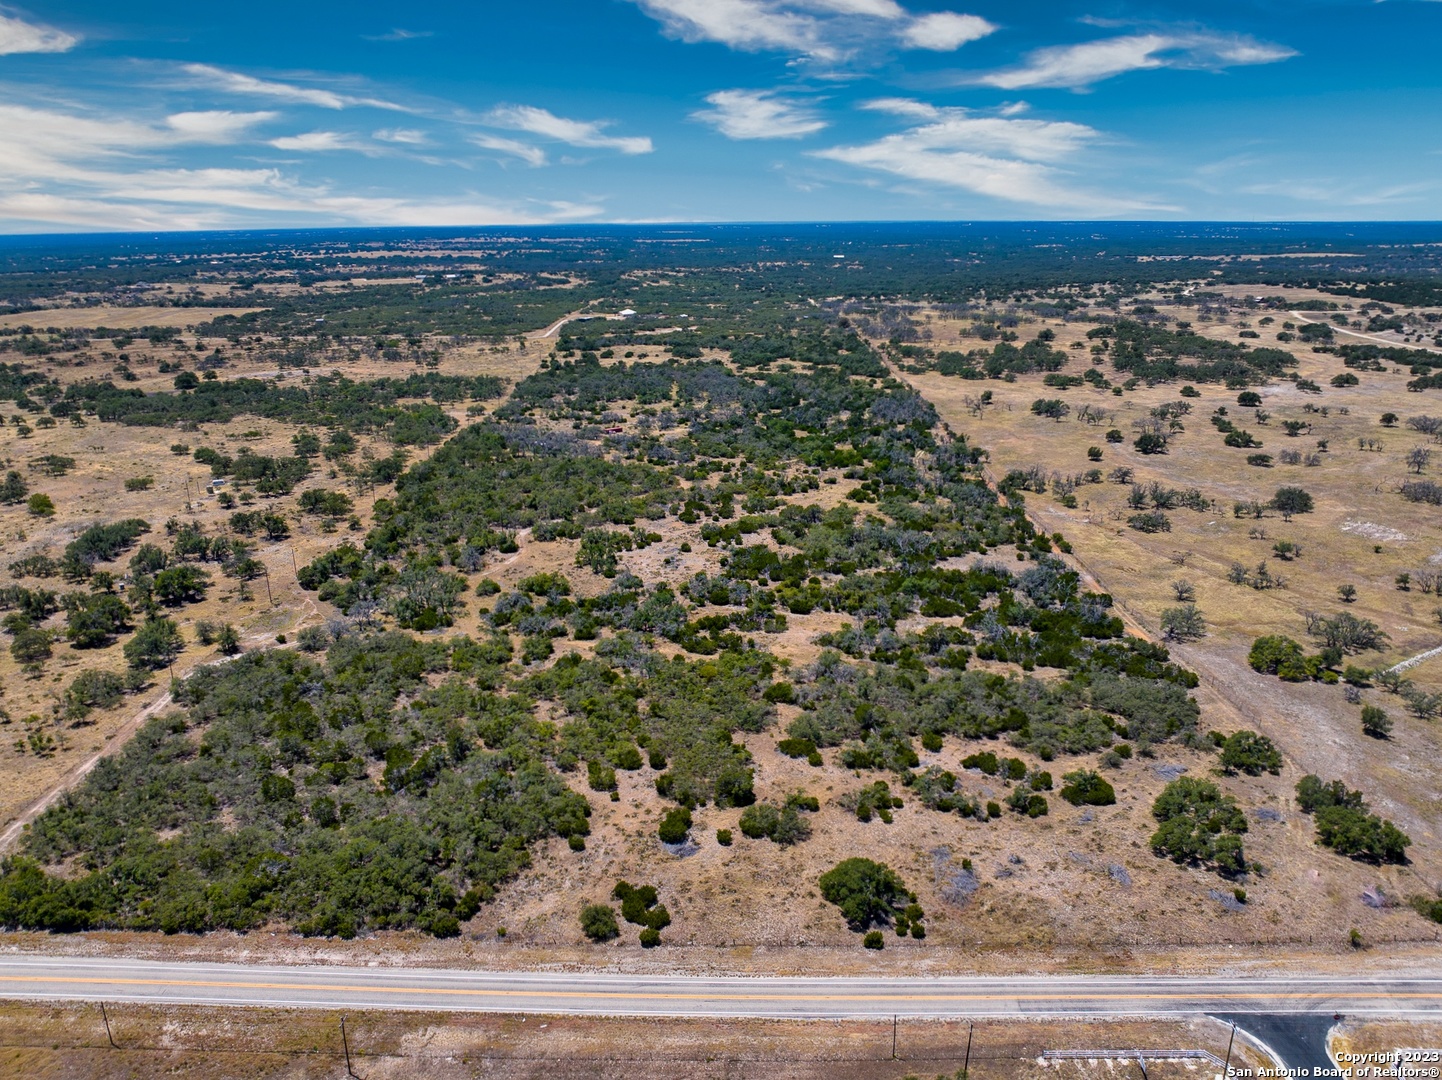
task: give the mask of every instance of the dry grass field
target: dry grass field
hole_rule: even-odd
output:
[[[346,1017],[346,1035],[356,1072],[369,1080],[421,1076],[438,1080],[536,1080],[562,1077],[649,1080],[758,1077],[767,1080],[926,1080],[960,1071],[970,1036],[969,1080],[1091,1080],[1124,1074],[1137,1066],[1115,1052],[1131,1049],[1204,1050],[1225,1055],[1229,1029],[1216,1021],[1168,1022],[997,1021],[977,1023],[971,1032],[965,1022],[901,1022],[893,1058],[891,1022],[785,1022],[730,1020],[638,1020],[565,1017],[357,1012]],[[108,1009],[113,1048],[96,1005],[42,1006],[6,1003],[0,1006],[0,1071],[41,1080],[118,1080],[148,1073],[216,1078],[317,1078],[344,1075],[345,1063],[338,1013],[117,1006]],[[1195,1061],[1148,1060],[1147,1075],[1162,1080],[1211,1075]],[[1044,1050],[1077,1048],[1114,1052],[1089,1059],[1041,1064]],[[1263,1063],[1247,1046],[1233,1048],[1234,1065],[1255,1067]]]

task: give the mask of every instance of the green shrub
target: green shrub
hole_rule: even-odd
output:
[[[1377,706],[1365,705],[1361,712],[1361,725],[1364,733],[1372,738],[1384,739],[1388,737],[1392,729],[1393,725],[1386,712]]]
[[[790,804],[780,808],[764,803],[757,803],[745,809],[740,817],[739,826],[743,834],[752,839],[767,838],[785,847],[808,839],[811,834],[810,825],[800,817],[798,806]]]
[[[1079,770],[1064,775],[1060,794],[1062,798],[1073,805],[1103,806],[1116,804],[1115,790],[1109,782],[1093,770]]]
[[[716,835],[717,842],[721,846],[731,846],[733,839],[733,835],[731,831],[727,829],[718,829]]]
[[[872,950],[880,950],[884,948],[884,935],[878,930],[866,932],[863,938],[863,944],[865,948]]]
[[[1410,838],[1389,821],[1369,813],[1361,792],[1348,789],[1342,781],[1322,782],[1316,775],[1307,775],[1297,784],[1296,797],[1300,810],[1314,816],[1318,843],[1341,854],[1366,861],[1402,863],[1406,861],[1405,849],[1412,844]]]
[[[1267,674],[1274,674],[1285,681],[1298,682],[1318,678],[1322,667],[1320,658],[1306,655],[1299,644],[1290,638],[1280,635],[1268,635],[1255,639],[1248,656],[1248,663],[1256,671]]]
[[[1240,771],[1252,776],[1258,776],[1264,771],[1278,776],[1283,762],[1281,755],[1271,740],[1254,732],[1243,730],[1235,733],[1226,739],[1221,748],[1220,762],[1224,772],[1230,775]]]
[[[610,761],[616,768],[628,771],[638,770],[642,767],[643,761],[639,749],[631,743],[621,743],[613,746],[608,755]]]
[[[793,703],[796,698],[794,688],[791,683],[782,681],[773,684],[765,690],[762,696],[763,700],[774,703]]]
[[[891,921],[896,911],[910,900],[900,877],[886,865],[863,858],[849,858],[820,876],[819,884],[822,895],[827,901],[837,906],[850,927],[860,932],[875,923],[886,923]]]
[[[148,670],[158,670],[169,665],[183,651],[183,641],[178,627],[172,620],[162,617],[151,617],[141,624],[132,638],[123,647],[123,653],[130,666]]]
[[[1001,765],[995,753],[989,751],[968,755],[961,763],[964,769],[977,769],[987,775],[997,775],[1000,771]]]
[[[658,835],[663,843],[675,845],[686,841],[692,822],[692,818],[690,810],[684,807],[678,807],[670,810],[666,813],[658,829]]]
[[[617,782],[615,769],[601,762],[592,760],[587,763],[588,783],[591,790],[607,792],[617,790]]]
[[[1152,814],[1159,824],[1150,841],[1153,851],[1181,863],[1193,862],[1211,865],[1224,872],[1239,872],[1245,868],[1241,836],[1248,828],[1245,816],[1230,796],[1223,795],[1216,785],[1206,781],[1183,777],[1168,784],[1154,802]]]
[[[614,910],[608,904],[587,905],[580,914],[580,924],[583,932],[591,941],[599,943],[612,940],[619,936],[619,929]]]

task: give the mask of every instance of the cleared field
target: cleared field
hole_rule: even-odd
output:
[[[204,321],[226,315],[242,316],[255,308],[181,308],[166,306],[94,306],[46,308],[25,312],[0,315],[0,327],[13,328],[28,326],[66,330],[105,327],[115,329],[136,329],[147,326],[190,328]]]

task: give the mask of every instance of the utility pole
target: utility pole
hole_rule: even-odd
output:
[[[266,567],[262,564],[267,587],[267,591],[269,604],[273,607],[274,605],[273,597],[269,580],[268,567]]]
[[[113,1038],[104,1002],[100,1003],[102,1013],[102,1017],[107,1035],[107,1040],[112,1048],[119,1049]]]
[[[1141,1071],[1143,1080],[1149,1080],[1144,1059],[1139,1055],[1137,1063]]]
[[[962,1074],[963,1080],[969,1080],[969,1062],[972,1045],[972,1039],[974,1032],[974,1023],[969,1023],[968,1038],[965,1055],[965,1059]]]
[[[895,1061],[897,1057],[897,1016],[893,1015],[893,1036],[891,1057]]]
[[[1231,1032],[1226,1056],[1226,1060],[1224,1068],[1230,1070],[1230,1060],[1235,1039],[1236,1029],[1236,1024],[1232,1023]]]

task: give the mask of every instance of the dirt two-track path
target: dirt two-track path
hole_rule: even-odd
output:
[[[133,714],[107,741],[105,745],[74,765],[46,792],[28,806],[0,832],[0,855],[11,850],[23,834],[26,827],[85,779],[103,758],[116,752],[150,720],[162,713],[173,704],[173,693],[168,688]],[[281,647],[272,632],[242,637],[242,651],[252,652]],[[297,627],[318,611],[313,601],[307,599],[295,622]],[[220,656],[195,663],[182,674],[182,678],[201,667],[229,661],[232,657]]]

